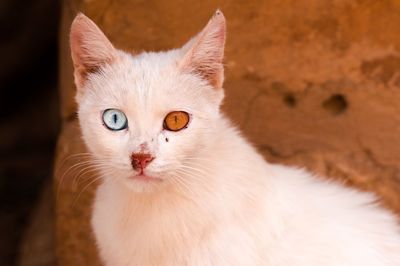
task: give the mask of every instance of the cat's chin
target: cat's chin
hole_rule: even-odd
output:
[[[124,178],[123,183],[130,189],[134,192],[140,192],[138,193],[147,192],[152,192],[158,190],[164,182],[164,179],[160,178],[155,175],[147,173],[143,174],[133,174],[127,178]]]

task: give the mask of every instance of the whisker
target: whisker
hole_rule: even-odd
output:
[[[87,185],[85,185],[79,193],[78,195],[73,202],[73,206],[77,203],[82,194],[92,185],[96,182],[102,179],[105,181],[103,182],[109,182],[110,180],[114,181],[116,179],[114,178],[105,178],[102,176],[96,176],[98,177],[94,177]]]
[[[80,162],[73,165],[66,170],[60,178],[58,183],[57,194],[57,199],[59,196],[59,194],[62,187],[64,183],[65,176],[74,169],[79,169],[79,167],[84,166],[90,164],[90,161],[83,161],[85,162]]]

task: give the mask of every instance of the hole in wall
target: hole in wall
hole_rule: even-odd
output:
[[[288,94],[284,96],[283,101],[288,107],[292,108],[296,107],[297,103],[297,101],[295,97],[291,94]]]
[[[324,101],[323,100],[322,106],[323,108],[333,115],[339,115],[346,111],[348,107],[348,103],[344,95],[340,94],[335,94],[333,95],[332,95]]]

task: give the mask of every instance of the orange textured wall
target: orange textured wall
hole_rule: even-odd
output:
[[[61,187],[54,189],[57,193],[57,248],[60,265],[96,265],[96,252],[88,223],[94,184],[95,173],[81,176],[76,168],[70,168],[76,161],[70,155],[83,150],[75,117],[74,90],[67,38],[70,24],[75,13],[81,10],[95,21],[118,48],[135,51],[150,50],[163,50],[180,46],[204,26],[208,19],[219,6],[228,20],[228,37],[226,51],[226,98],[224,109],[269,161],[307,167],[316,173],[338,179],[346,184],[377,193],[387,207],[400,213],[400,2],[393,0],[372,1],[323,0],[239,1],[139,1],[107,0],[89,1],[64,1],[63,20],[60,37],[61,55],[60,90],[62,103],[63,131],[59,139],[55,183],[59,185],[62,175],[64,180]]]

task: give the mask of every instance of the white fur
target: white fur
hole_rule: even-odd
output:
[[[187,49],[159,53],[145,53],[134,56],[119,51],[115,51],[117,60],[101,67],[101,71],[90,74],[82,87],[78,87],[79,116],[84,140],[94,157],[103,179],[95,198],[92,223],[102,260],[109,266],[136,265],[239,265],[300,266],[400,266],[400,231],[394,216],[374,203],[374,196],[318,179],[305,171],[267,163],[227,120],[220,112],[219,108],[223,97],[223,90],[212,86],[196,73],[183,72],[179,65]],[[163,180],[148,182],[132,178],[136,173],[130,165],[130,154],[138,151],[143,143],[155,158],[146,169],[148,174]],[[110,131],[101,124],[101,112],[109,108],[118,108],[127,115],[129,129],[120,131]],[[193,115],[188,128],[178,132],[170,132],[162,128],[163,119],[169,111],[182,110]]]

